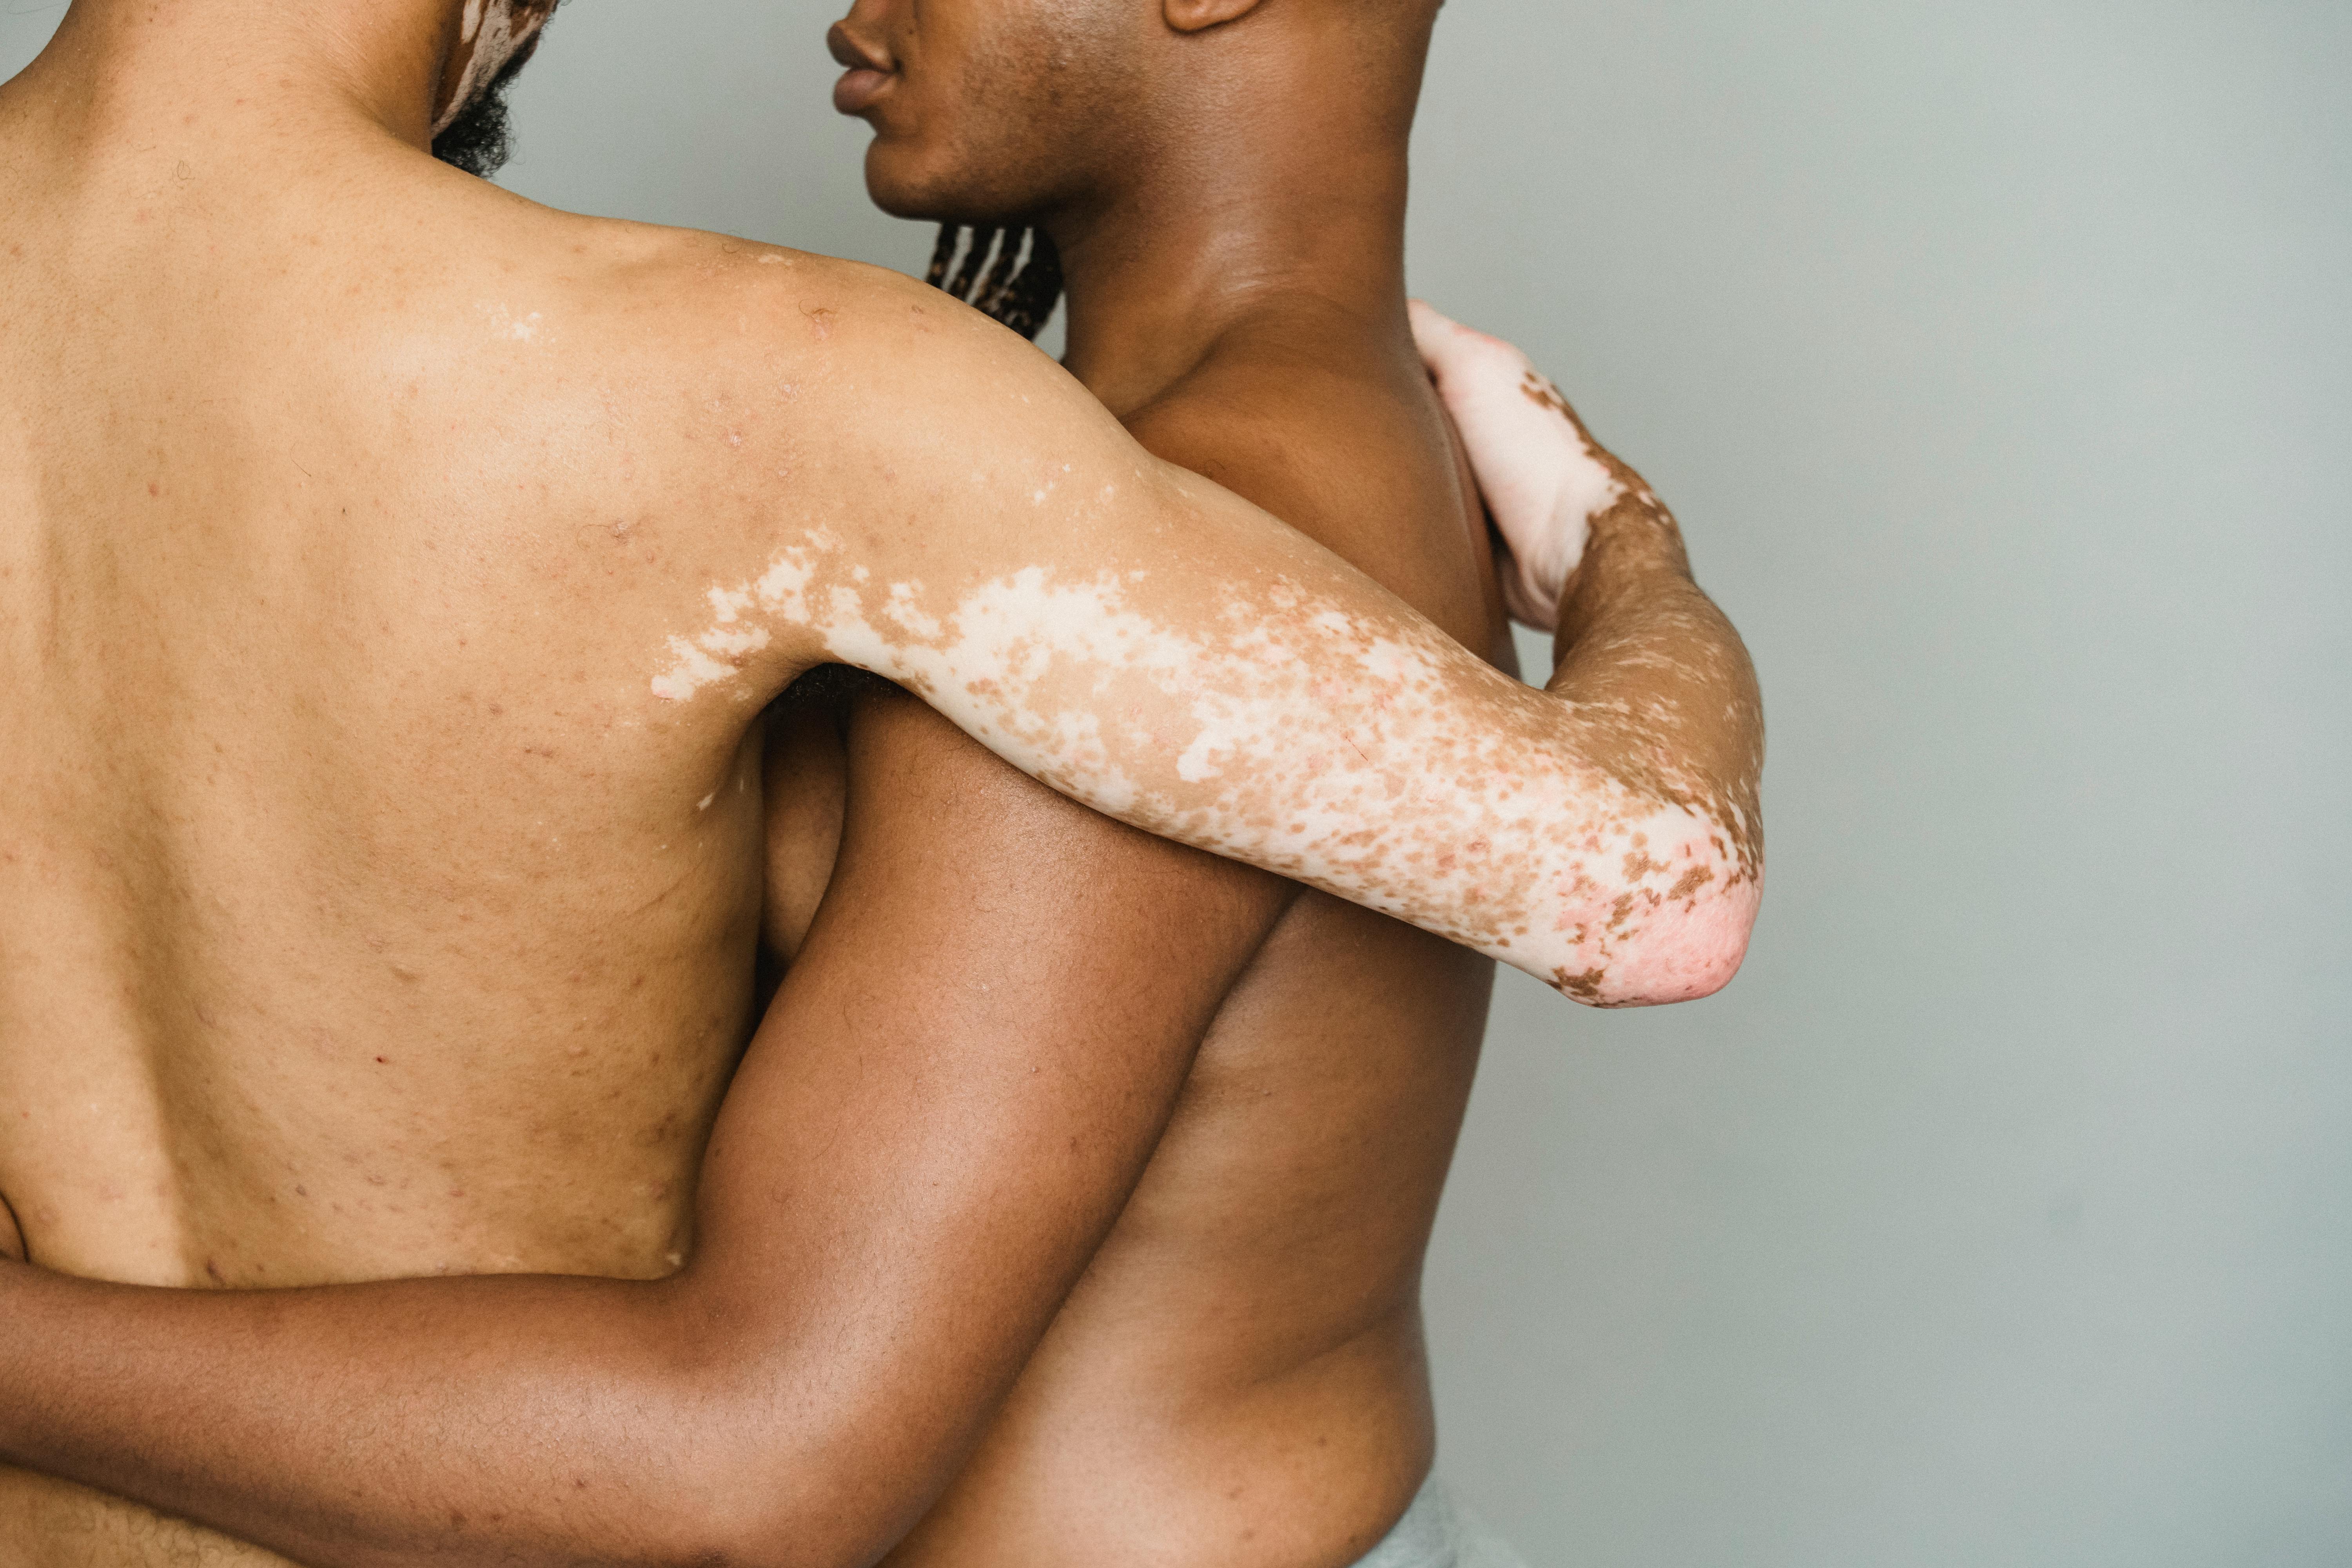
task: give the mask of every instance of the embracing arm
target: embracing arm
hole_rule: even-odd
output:
[[[765,530],[778,543],[711,588],[708,624],[674,638],[654,691],[680,703],[740,699],[758,665],[745,651],[797,638],[797,658],[854,663],[899,681],[992,750],[1066,795],[1144,829],[1273,870],[1478,949],[1598,1005],[1670,1002],[1715,991],[1737,970],[1759,900],[1760,721],[1752,672],[1736,633],[1693,584],[1673,521],[1633,476],[1589,492],[1596,510],[1561,613],[1563,662],[1545,690],[1500,674],[1330,552],[1213,484],[1148,456],[1066,375],[1000,327],[940,302],[944,316],[893,338],[887,315],[833,335],[860,355],[857,395],[823,440],[845,467],[836,492],[872,510],[854,537],[832,521]],[[1572,507],[1545,523],[1588,532]],[[1456,383],[1493,374],[1471,363]],[[1528,401],[1514,369],[1506,390]]]
[[[667,1281],[485,1277],[271,1292],[181,1292],[94,1284],[0,1263],[0,1458],[131,1497],[326,1568],[626,1562],[855,1568],[887,1551],[952,1476],[1139,1179],[1213,1012],[1285,902],[1280,883],[1118,827],[1021,779],[897,693],[868,701],[850,732],[850,795],[837,877],[726,1100],[703,1169],[693,1261]]]

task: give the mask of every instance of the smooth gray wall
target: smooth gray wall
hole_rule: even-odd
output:
[[[1526,344],[1681,510],[1705,579],[1749,636],[1771,705],[1771,891],[1747,973],[1718,1000],[1652,1015],[1593,1016],[1508,975],[1428,1280],[1448,1468],[1540,1568],[1861,1568],[1916,1564],[2297,1568],[2352,1561],[2352,840],[2346,585],[2352,559],[2352,5],[2311,3],[1912,5],[1888,0],[1454,0],[1444,17],[1423,116],[1412,255],[1416,288]],[[506,183],[567,206],[738,231],[915,268],[929,237],[868,210],[857,175],[864,130],[829,114],[823,6],[793,0],[579,0],[516,95],[525,148]],[[58,7],[0,9],[0,72],[37,50]]]

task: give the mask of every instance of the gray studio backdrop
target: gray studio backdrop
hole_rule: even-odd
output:
[[[1448,1469],[1539,1568],[1874,1568],[1876,1564],[2296,1568],[2352,1563],[2352,852],[2347,593],[2352,542],[2352,5],[2326,3],[1454,0],[1442,20],[1419,145],[1414,287],[1528,345],[1685,519],[1705,581],[1748,635],[1770,702],[1770,893],[1746,973],[1719,999],[1651,1015],[1591,1015],[1508,973],[1427,1281]],[[929,236],[870,211],[858,177],[863,128],[834,119],[813,0],[576,0],[520,89],[513,189],[572,208],[730,230],[916,269]],[[60,8],[0,0],[0,69],[37,51]]]

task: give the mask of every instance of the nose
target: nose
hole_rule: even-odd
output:
[[[828,51],[836,63],[848,69],[869,69],[885,72],[892,71],[895,67],[887,51],[853,35],[845,19],[833,23],[826,35]]]

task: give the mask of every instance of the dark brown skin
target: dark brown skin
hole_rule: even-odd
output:
[[[1319,540],[1507,668],[1512,657],[1480,513],[1406,326],[1402,271],[1405,146],[1432,8],[1416,4],[1087,7],[1081,19],[1030,0],[863,0],[835,32],[835,55],[898,68],[876,105],[868,184],[886,209],[982,223],[1041,221],[1061,249],[1070,309],[1067,363],[1154,454],[1213,478]],[[1147,1176],[962,1476],[888,1561],[898,1568],[1078,1568],[1108,1563],[1311,1568],[1351,1563],[1387,1531],[1427,1472],[1435,1438],[1419,1312],[1419,1269],[1483,1035],[1492,965],[1395,923],[1312,892],[1297,897],[1219,1014]]]
[[[666,1279],[520,1278],[426,1280],[274,1293],[148,1291],[0,1270],[0,1452],[318,1563],[705,1561],[813,1564],[918,1563],[1337,1568],[1386,1531],[1425,1471],[1432,1440],[1417,1275],[1482,1032],[1489,963],[1388,920],[1108,823],[1023,779],[911,700],[859,687],[787,700],[766,727],[767,943],[789,966],[712,1128],[694,1205],[691,1262]],[[1027,0],[928,0],[937,60],[994,60],[1010,73],[954,82],[930,107],[976,137],[914,146],[932,194],[892,196],[887,128],[869,170],[886,204],[997,180],[958,216],[1037,211],[1063,243],[1073,287],[1071,366],[1153,452],[1225,483],[1354,561],[1467,645],[1508,657],[1481,521],[1404,326],[1401,254],[1404,143],[1427,13],[1412,3],[1085,6],[1084,49],[1031,51]],[[1577,639],[1679,646],[1691,622],[1670,526],[1601,528],[1566,607]],[[100,1563],[143,1564],[225,1541],[152,1535],[152,1520],[93,1511]],[[1596,701],[1650,689],[1594,676]],[[1056,129],[1054,103],[1094,130]],[[260,1283],[256,1255],[226,1282]]]

